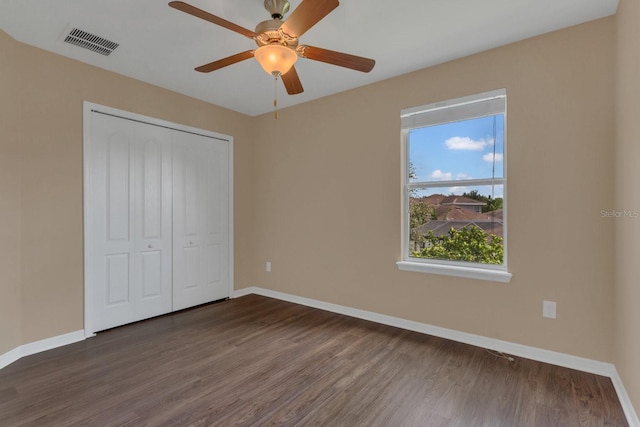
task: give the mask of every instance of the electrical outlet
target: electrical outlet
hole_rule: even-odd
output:
[[[556,302],[552,301],[543,301],[543,317],[547,318],[556,319]]]
[[[272,262],[268,261],[266,263],[266,272],[271,272],[271,263]]]

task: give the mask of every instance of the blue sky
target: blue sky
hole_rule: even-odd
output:
[[[503,177],[504,131],[504,115],[491,116],[427,127],[411,130],[409,134],[409,156],[417,177],[411,181],[416,182],[491,178],[493,176],[499,178]],[[476,189],[484,194],[491,195],[491,186],[458,188],[446,187],[428,190],[428,194],[439,193],[446,194],[455,193],[459,194],[465,191]],[[502,186],[494,190],[494,197],[502,197]],[[493,170],[494,149],[495,151],[495,176]],[[494,139],[494,119],[496,131]]]

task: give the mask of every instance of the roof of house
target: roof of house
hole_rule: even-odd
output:
[[[458,205],[479,206],[485,206],[487,203],[466,197],[462,196],[451,195],[444,198],[439,204],[446,205]]]
[[[432,195],[421,198],[423,201],[431,205],[439,205],[443,202],[441,201],[447,197],[441,194],[434,194]]]
[[[435,214],[438,221],[471,221],[475,222],[499,220],[500,223],[503,219],[503,210],[499,209],[489,212],[482,213],[477,211],[472,207],[483,206],[487,203],[461,196],[445,196],[441,194],[434,194],[429,196],[425,196],[418,198],[411,198],[412,201],[418,203],[425,203],[435,209]]]
[[[413,229],[422,234],[426,235],[430,230],[434,236],[439,237],[447,234],[451,228],[458,229],[467,226],[475,226],[480,228],[488,234],[493,234],[503,238],[503,225],[502,220],[494,220],[476,220],[472,221],[468,220],[432,220]]]
[[[489,212],[484,213],[484,215],[487,215],[493,218],[503,220],[503,209],[497,209],[497,210]]]
[[[435,208],[435,212],[438,220],[486,220],[492,218],[486,214],[477,212],[463,205],[461,206],[448,204],[450,205],[441,205]]]

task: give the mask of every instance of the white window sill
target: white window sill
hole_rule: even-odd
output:
[[[398,269],[405,271],[428,273],[451,276],[507,283],[511,280],[512,274],[507,271],[501,270],[480,268],[463,266],[428,263],[405,261],[400,261],[396,262]]]

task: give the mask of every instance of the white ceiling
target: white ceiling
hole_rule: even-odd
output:
[[[255,47],[253,40],[169,7],[168,0],[1,0],[0,5],[0,27],[14,38],[25,43],[243,113],[253,116],[273,110],[274,83],[272,77],[264,72],[253,58],[207,74],[195,72],[194,67]],[[376,0],[342,0],[341,5],[300,38],[302,43],[375,59],[376,67],[367,74],[301,58],[295,65],[305,90],[303,94],[288,96],[280,82],[278,88],[279,104],[282,108],[343,91],[544,33],[615,14],[619,0],[409,0],[384,2]],[[261,0],[186,0],[186,2],[251,30],[260,22],[270,18]],[[117,42],[121,45],[108,57],[65,43],[61,39],[70,25]],[[301,0],[291,0],[291,11],[300,4]]]

